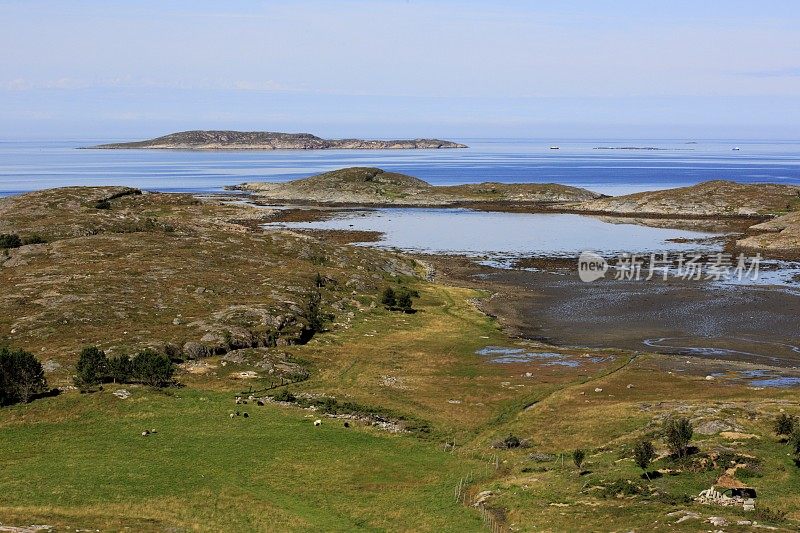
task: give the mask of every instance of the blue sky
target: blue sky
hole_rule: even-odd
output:
[[[178,130],[207,128],[307,131],[327,136],[556,137],[800,138],[800,1],[714,1],[436,1],[405,0],[256,2],[154,1],[0,1],[0,138],[111,138],[146,137]]]

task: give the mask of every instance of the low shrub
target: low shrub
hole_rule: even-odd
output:
[[[22,242],[24,245],[43,244],[47,242],[44,238],[37,234],[32,234],[22,239]]]
[[[22,242],[21,238],[16,234],[0,234],[0,249],[16,248],[21,246]]]
[[[788,436],[792,434],[797,424],[797,419],[795,416],[784,413],[780,413],[774,424],[774,431],[779,436]]]
[[[283,389],[278,392],[272,396],[273,401],[289,402],[293,403],[296,401],[296,397],[287,389]]]
[[[760,505],[756,505],[755,509],[752,516],[759,521],[778,522],[782,521],[788,513],[786,511],[775,509]]]

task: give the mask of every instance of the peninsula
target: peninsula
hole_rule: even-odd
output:
[[[385,140],[339,139],[324,139],[308,133],[248,132],[221,130],[195,130],[174,133],[148,140],[106,144],[88,147],[95,149],[161,149],[184,150],[314,150],[337,149],[423,149],[466,148],[466,145],[450,141],[434,139]]]

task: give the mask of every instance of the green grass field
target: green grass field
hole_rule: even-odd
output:
[[[315,427],[307,411],[279,406],[234,405],[231,395],[190,389],[173,390],[166,394],[135,387],[133,397],[122,401],[107,391],[89,395],[70,394],[0,411],[0,518],[0,523],[45,523],[66,528],[153,529],[162,530],[172,528],[237,531],[274,530],[379,530],[460,531],[480,529],[479,514],[455,502],[453,491],[459,478],[478,468],[478,464],[439,450],[436,444],[363,427],[344,428],[341,420],[323,418],[323,426]],[[228,416],[235,408],[250,414],[250,418]],[[140,436],[144,429],[157,429],[156,435]]]

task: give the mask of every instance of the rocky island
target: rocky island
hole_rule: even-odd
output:
[[[582,202],[602,197],[586,189],[556,184],[517,183],[513,184],[490,182],[448,186],[435,186],[415,177],[368,167],[351,167],[323,173],[306,178],[283,182],[258,182],[246,183],[230,188],[251,192],[256,198],[293,203],[311,203],[341,205],[389,205],[418,206],[448,206],[487,203],[493,205],[514,203],[531,204],[548,204],[570,202]]]
[[[388,140],[337,139],[324,139],[308,133],[256,132],[197,130],[173,133],[149,140],[106,144],[88,147],[95,149],[161,149],[184,150],[314,150],[337,149],[427,149],[466,148],[466,145],[450,141],[434,139]]]

